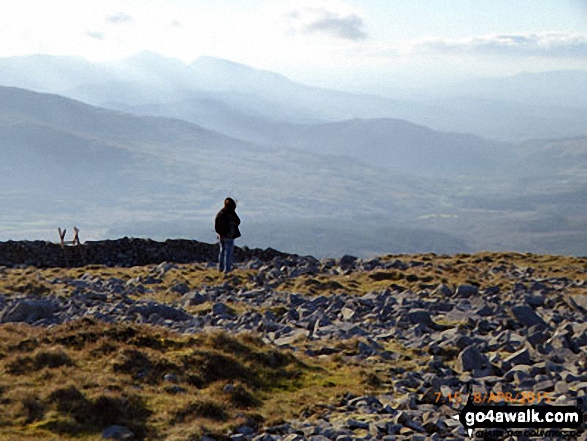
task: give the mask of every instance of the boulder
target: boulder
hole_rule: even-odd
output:
[[[60,306],[58,302],[50,299],[17,299],[10,305],[6,307],[0,316],[0,322],[25,322],[30,324],[42,319],[46,319],[52,316],[55,312],[59,310]]]
[[[504,363],[510,366],[525,365],[532,365],[533,362],[529,348],[526,347],[512,354],[504,359]]]
[[[413,324],[418,325],[422,325],[431,329],[440,331],[448,329],[449,327],[435,323],[432,319],[429,312],[423,309],[415,309],[407,312],[407,317]]]
[[[518,323],[525,327],[529,327],[537,325],[546,328],[548,327],[547,323],[533,310],[533,308],[527,305],[519,305],[512,307],[512,313],[514,317]]]
[[[479,290],[477,286],[463,284],[465,285],[459,285],[456,290],[455,295],[457,297],[461,297],[468,298],[477,296],[479,294]]]
[[[477,372],[483,370],[491,369],[492,366],[487,356],[479,351],[475,346],[469,346],[459,353],[457,360],[456,367],[455,367],[458,372]]]
[[[341,269],[345,270],[350,269],[354,267],[358,259],[357,257],[349,255],[344,255],[340,260],[340,265]]]
[[[195,291],[191,292],[188,292],[182,296],[182,300],[184,307],[189,306],[197,306],[204,303],[208,300],[208,297],[205,295]]]
[[[133,438],[134,434],[128,427],[124,426],[116,425],[106,427],[101,434],[103,439],[124,440],[129,440]]]

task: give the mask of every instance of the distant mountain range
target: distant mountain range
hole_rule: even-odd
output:
[[[587,136],[587,72],[554,72],[522,74],[510,77],[479,79],[411,93],[410,98],[392,99],[381,96],[343,92],[298,84],[278,74],[211,57],[202,57],[190,64],[149,52],[144,52],[119,62],[94,64],[77,57],[40,56],[0,58],[0,85],[20,87],[37,91],[55,93],[96,105],[118,109],[130,106],[143,106],[143,111],[160,116],[171,116],[194,122],[204,127],[227,133],[243,132],[242,119],[261,118],[260,123],[271,122],[299,123],[332,122],[349,119],[389,118],[406,120],[441,131],[473,134],[489,139],[518,142],[530,139]]]
[[[396,114],[422,111],[421,118],[451,119],[453,125],[468,119],[482,125],[474,106],[461,113],[435,114],[439,106],[312,88],[294,83],[282,76],[207,57],[190,65],[146,53],[116,65],[95,65],[80,59],[43,57],[0,59],[0,84],[19,83],[37,91],[0,86],[0,205],[0,239],[52,237],[57,227],[78,223],[86,239],[122,236],[185,237],[214,242],[211,220],[226,195],[237,197],[243,220],[243,244],[319,256],[351,253],[362,256],[394,252],[450,252],[503,249],[549,253],[587,254],[587,208],[583,202],[587,189],[587,137],[528,141],[518,144],[495,141],[459,130],[447,132],[398,118]],[[535,129],[524,124],[529,113],[517,115],[495,113],[493,123],[530,131]],[[39,91],[58,91],[89,103]],[[455,110],[447,97],[445,108]],[[524,104],[509,102],[513,109]],[[586,113],[577,112],[576,122]]]
[[[441,132],[403,120],[387,118],[369,119],[355,119],[324,123],[285,123],[258,116],[245,116],[215,101],[193,100],[174,105],[136,106],[116,105],[118,109],[137,114],[166,116],[188,120],[227,134],[234,137],[270,147],[291,148],[309,152],[353,157],[367,164],[386,168],[395,173],[434,176],[445,176],[453,174],[475,174],[492,170],[498,170],[517,157],[517,153],[513,145],[484,139],[475,135]]]
[[[3,159],[0,169],[0,202],[3,207],[0,223],[5,224],[0,234],[35,235],[52,236],[55,228],[77,222],[87,235],[145,235],[155,237],[192,237],[213,241],[212,219],[228,193],[241,200],[239,204],[250,246],[271,246],[274,237],[267,234],[266,223],[270,221],[283,226],[279,243],[288,237],[290,249],[320,253],[315,244],[327,245],[329,238],[316,239],[321,233],[311,230],[316,227],[347,238],[339,245],[352,249],[350,232],[362,230],[367,225],[376,225],[381,229],[380,219],[394,220],[386,226],[391,231],[426,207],[433,208],[438,200],[433,185],[403,176],[390,177],[385,170],[364,165],[346,157],[256,146],[179,120],[131,115],[95,107],[55,95],[41,94],[20,89],[0,87],[0,147]],[[363,231],[365,249],[383,250],[395,247],[394,243],[416,243],[423,251],[428,245],[420,231],[415,231],[410,239],[391,236],[383,240]],[[466,248],[465,242],[445,234],[437,242],[437,250]]]

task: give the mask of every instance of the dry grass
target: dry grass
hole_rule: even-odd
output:
[[[311,358],[276,349],[250,334],[235,336],[219,333],[192,336],[178,335],[159,328],[134,325],[108,325],[88,319],[48,329],[12,324],[0,325],[0,440],[24,440],[101,439],[100,432],[106,425],[119,424],[130,427],[141,439],[197,440],[202,434],[215,434],[218,438],[237,425],[275,424],[293,417],[319,416],[324,406],[336,404],[345,393],[364,394],[369,390],[390,392],[395,370],[417,370],[428,355],[405,348],[393,341],[385,343],[385,349],[400,356],[392,361],[371,359],[366,362],[351,362],[349,357],[357,353],[358,339],[342,342],[299,341],[295,345],[312,351],[322,345],[336,348],[336,354]],[[328,295],[337,291],[358,295],[400,286],[414,291],[429,289],[443,283],[451,287],[466,283],[485,288],[498,285],[502,291],[511,290],[523,277],[586,280],[587,258],[510,253],[479,253],[450,256],[429,254],[384,256],[384,260],[421,263],[406,270],[378,270],[331,275],[305,275],[284,282],[274,289],[309,295]],[[96,265],[71,269],[4,268],[0,274],[0,294],[70,295],[76,288],[66,281],[96,277],[105,282],[112,278],[144,285],[147,291],[136,296],[174,304],[182,297],[172,287],[181,283],[191,290],[228,284],[235,290],[255,288],[256,270],[235,270],[228,279],[216,271],[197,264],[181,265],[162,274],[156,265],[130,268],[112,268]],[[190,313],[208,314],[211,303],[188,308]],[[230,305],[239,315],[246,306],[238,302]],[[271,313],[281,316],[287,311],[281,307],[273,307]],[[565,291],[572,294],[580,290],[571,288]],[[150,279],[161,283],[144,283]]]
[[[221,332],[191,336],[179,335],[154,327],[119,324],[111,325],[85,319],[49,329],[35,328],[24,325],[8,324],[0,326],[0,368],[3,373],[0,385],[0,439],[96,439],[104,427],[115,424],[127,426],[142,439],[186,439],[186,434],[196,438],[206,433],[220,436],[239,424],[271,423],[286,418],[302,415],[305,410],[322,405],[347,392],[362,393],[374,385],[369,383],[369,366],[355,366],[327,357],[318,361],[294,355],[265,344],[256,335],[246,334],[233,337]]]
[[[387,255],[382,258],[389,261],[416,262],[420,264],[405,271],[395,270],[378,270],[332,275],[321,274],[314,276],[306,275],[287,280],[276,286],[276,290],[296,292],[309,295],[318,295],[342,292],[360,295],[373,291],[381,291],[391,287],[398,286],[413,290],[429,289],[441,283],[454,287],[464,283],[481,287],[498,286],[503,290],[510,290],[524,273],[536,278],[563,277],[575,280],[585,280],[587,276],[587,258],[532,254],[484,252],[475,254],[437,255],[432,253],[413,255]],[[228,283],[235,289],[251,289],[255,287],[254,279],[258,274],[257,270],[235,270],[228,279],[222,274],[201,264],[181,264],[163,274],[159,272],[156,265],[127,268],[114,268],[97,265],[92,265],[81,268],[65,269],[56,268],[42,269],[30,268],[4,269],[0,282],[0,293],[9,295],[24,294],[44,295],[49,293],[70,294],[75,288],[65,283],[64,279],[78,279],[82,277],[97,277],[104,281],[114,278],[143,284],[148,291],[141,297],[172,304],[182,296],[171,288],[177,284],[184,284],[192,291],[205,286],[219,286]],[[149,277],[160,280],[160,283],[144,284]],[[579,290],[570,289],[571,294]]]
[[[387,255],[383,259],[389,261],[399,260],[405,263],[416,262],[420,264],[404,271],[395,269],[351,272],[350,274],[320,275],[312,277],[304,276],[285,282],[277,288],[312,295],[326,295],[333,292],[343,292],[359,295],[374,291],[382,291],[388,288],[394,289],[398,286],[415,291],[426,289],[432,289],[442,282],[452,288],[462,284],[469,284],[484,288],[499,286],[502,291],[511,290],[523,275],[527,275],[533,278],[563,277],[573,280],[587,280],[587,258],[560,256],[511,253],[488,253],[460,254],[454,256],[430,254],[410,255]],[[566,291],[570,294],[580,293],[582,288],[572,288]]]

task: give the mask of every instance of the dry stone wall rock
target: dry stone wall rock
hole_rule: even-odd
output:
[[[117,240],[89,241],[80,245],[62,248],[59,244],[43,241],[14,241],[0,242],[0,266],[12,267],[19,266],[33,266],[38,268],[57,267],[77,267],[94,264],[125,267],[140,266],[165,262],[181,263],[204,262],[217,262],[218,250],[218,245],[201,242],[195,240],[177,239],[172,239],[160,242],[149,239],[142,239],[125,237]],[[256,259],[263,262],[270,261],[277,257],[284,258],[291,255],[270,248],[264,249],[250,249],[246,247],[234,247],[234,258],[236,262],[241,262]]]

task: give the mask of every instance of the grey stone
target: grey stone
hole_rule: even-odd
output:
[[[478,340],[469,336],[463,335],[464,336],[459,336],[454,342],[455,346],[461,351],[469,347],[476,345],[477,341]],[[453,341],[448,341],[449,344],[453,343]]]
[[[400,424],[413,430],[421,433],[425,433],[427,431],[423,427],[413,420],[408,413],[404,412],[400,412],[395,419],[395,424]]]
[[[108,295],[104,293],[94,292],[95,291],[91,291],[84,293],[84,295],[85,299],[95,301],[104,302],[108,300]]]
[[[431,294],[434,296],[438,296],[444,298],[452,296],[453,293],[451,289],[445,285],[444,284],[440,284],[433,290]]]
[[[207,296],[204,295],[198,292],[193,291],[195,292],[189,292],[183,295],[182,299],[184,306],[196,306],[204,303],[208,300]]]
[[[371,346],[366,343],[362,341],[360,341],[357,346],[357,349],[360,355],[368,356],[372,355],[377,352],[371,347]]]
[[[346,426],[351,430],[356,430],[361,429],[368,430],[369,428],[369,423],[368,423],[354,419],[350,419],[346,422]]]
[[[343,307],[341,310],[340,314],[342,319],[346,321],[348,321],[352,319],[355,315],[355,311],[354,310],[347,307]]]
[[[499,286],[493,286],[486,288],[483,292],[484,296],[492,296],[500,293],[501,290]]]
[[[558,395],[564,395],[568,394],[569,390],[569,384],[565,381],[557,381],[555,384],[554,388],[554,392]]]
[[[178,383],[179,381],[179,377],[175,374],[165,374],[163,377],[164,380],[170,382],[174,383]]]
[[[537,325],[546,328],[548,327],[546,322],[528,305],[517,305],[512,308],[512,312],[517,322],[526,327],[529,327]]]
[[[571,304],[578,309],[578,310],[584,312],[582,313],[587,313],[587,294],[575,294],[577,295],[569,296],[568,298]]]
[[[212,311],[213,315],[218,316],[222,316],[224,317],[237,315],[234,309],[224,303],[220,302],[217,303],[215,303],[212,307]]]
[[[583,348],[583,347],[587,346],[587,321],[583,323],[578,323],[573,325],[573,336],[571,339],[574,344],[579,348]]]
[[[468,285],[464,284],[466,285],[459,285],[456,290],[455,295],[457,297],[462,297],[466,298],[473,297],[477,296],[479,293],[479,288],[473,285]]]
[[[182,394],[183,394],[187,393],[187,389],[178,385],[171,385],[173,386],[168,386],[164,388],[165,392],[166,392],[173,395]]]
[[[102,432],[101,435],[103,439],[124,440],[131,439],[134,437],[134,433],[127,427],[118,425],[107,426]]]
[[[540,328],[540,326],[535,326],[528,330],[527,340],[535,349],[546,342],[550,338],[550,334],[545,330]]]
[[[412,323],[417,325],[420,324],[431,329],[436,330],[444,330],[448,328],[447,326],[440,325],[434,322],[431,317],[429,312],[423,309],[415,309],[408,312],[407,317]]]
[[[423,425],[424,429],[429,433],[443,433],[447,431],[448,427],[444,420],[438,418],[438,415],[436,415],[436,420],[434,421],[430,421],[424,424]]]
[[[373,396],[365,396],[353,398],[348,401],[348,405],[353,406],[365,406],[379,408],[384,407],[380,400]]]
[[[286,436],[283,439],[283,441],[305,441],[305,437],[301,436],[303,435],[295,434],[290,434]]]
[[[182,295],[184,295],[190,291],[190,289],[188,285],[184,283],[175,283],[169,290],[173,292]]]
[[[11,305],[6,307],[0,317],[0,322],[20,322],[33,323],[39,320],[48,318],[58,311],[60,305],[56,301],[48,299],[16,299]]]
[[[571,350],[567,348],[557,348],[547,353],[547,356],[552,362],[562,364],[567,363],[571,363],[578,359],[582,355],[576,354]],[[584,354],[582,354],[583,358],[584,360]]]
[[[512,366],[519,365],[530,365],[533,363],[530,351],[528,348],[523,348],[504,359],[504,363],[506,363]]]
[[[545,297],[542,295],[537,294],[533,295],[527,295],[525,299],[527,304],[532,307],[538,307],[543,306],[545,302]]]
[[[444,312],[448,312],[452,310],[454,308],[454,304],[451,302],[440,299],[438,299],[434,302],[429,304],[428,309],[432,311]]]
[[[154,302],[151,302],[135,306],[129,310],[129,314],[139,314],[145,318],[149,318],[153,315],[157,315],[165,320],[182,321],[190,320],[193,317],[185,311],[171,306]]]
[[[340,265],[342,269],[348,269],[354,267],[354,266],[358,259],[357,257],[349,255],[344,255],[340,260]]]
[[[278,436],[272,435],[268,433],[263,433],[253,438],[253,441],[279,441],[280,438]]]
[[[481,370],[485,370],[491,368],[491,364],[487,356],[479,351],[475,346],[470,346],[461,351],[458,356],[456,366],[456,370],[459,372],[473,372]]]
[[[243,426],[240,426],[236,429],[237,433],[242,434],[246,436],[252,435],[256,433],[256,431],[254,427],[246,425],[241,425]]]
[[[520,365],[515,365],[510,368],[504,375],[504,380],[508,382],[514,381],[519,382],[524,379],[530,377],[534,377],[537,373],[535,369],[528,365],[518,364]]]
[[[554,389],[555,383],[551,380],[543,380],[545,381],[536,382],[533,386],[534,391],[543,391],[550,392],[554,391]]]
[[[490,317],[495,315],[495,312],[493,308],[487,305],[484,305],[483,307],[478,310],[477,310],[476,314],[482,317]]]

